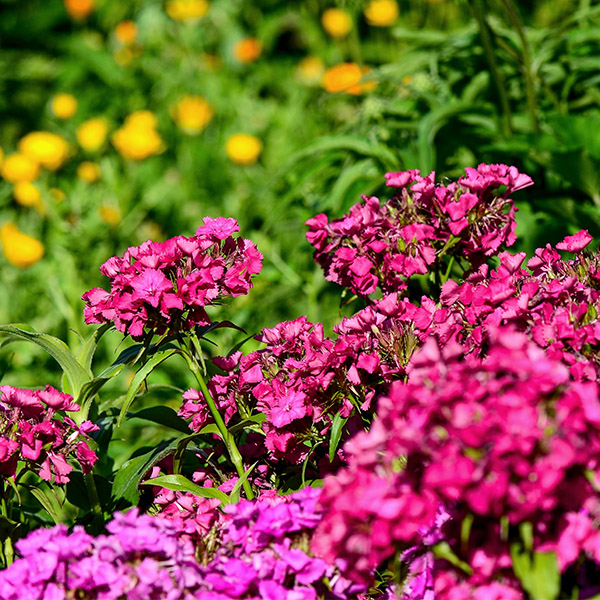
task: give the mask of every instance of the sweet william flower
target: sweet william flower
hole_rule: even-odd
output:
[[[576,253],[584,249],[593,239],[591,235],[589,235],[588,230],[582,230],[571,236],[567,236],[564,240],[556,245],[556,248],[560,250],[564,250],[569,252]]]

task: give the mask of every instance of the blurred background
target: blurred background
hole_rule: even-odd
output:
[[[596,237],[600,232],[600,5],[589,0],[349,0],[345,2],[257,0],[0,0],[0,323],[21,322],[65,339],[74,350],[91,329],[83,323],[81,293],[104,284],[98,268],[106,259],[144,241],[193,234],[206,215],[237,218],[243,236],[253,240],[265,257],[264,269],[250,294],[211,314],[232,320],[252,335],[281,321],[305,315],[330,327],[340,319],[340,289],[324,280],[305,238],[305,220],[321,212],[338,218],[365,194],[386,198],[384,172],[418,168],[441,179],[460,177],[465,167],[484,162],[513,164],[533,177],[536,185],[517,194],[519,240],[516,249],[528,251],[586,227]],[[0,353],[0,369],[6,382],[38,386],[45,370],[55,371],[55,365],[34,346],[19,344]],[[214,352],[224,353],[244,336],[232,330],[219,333]]]

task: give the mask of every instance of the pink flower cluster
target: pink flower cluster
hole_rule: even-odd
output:
[[[451,341],[442,347],[432,336],[410,362],[408,383],[394,383],[387,396],[378,400],[378,414],[369,431],[357,435],[344,447],[350,464],[336,476],[326,479],[322,500],[326,512],[313,540],[313,550],[329,560],[343,558],[354,568],[347,573],[358,581],[368,581],[370,571],[405,547],[419,543],[420,532],[435,525],[435,506],[445,506],[453,518],[443,526],[443,533],[455,554],[472,567],[473,573],[467,581],[457,575],[449,563],[436,559],[433,573],[436,598],[471,598],[470,590],[499,583],[517,589],[508,550],[521,523],[533,523],[534,546],[541,551],[555,551],[560,534],[557,526],[563,516],[596,499],[596,494],[586,474],[600,474],[600,403],[595,382],[573,382],[567,367],[531,341],[528,336],[511,328],[496,327],[488,336],[488,349],[485,358],[466,353],[461,345]],[[472,535],[466,543],[461,539],[460,525],[465,519],[472,519]],[[585,537],[571,554],[590,550]],[[501,519],[506,519],[507,534],[500,533]]]
[[[66,484],[73,467],[67,460],[72,460],[79,464],[84,473],[90,472],[97,458],[85,440],[89,433],[99,429],[88,420],[79,426],[69,417],[60,413],[79,411],[80,407],[75,403],[70,395],[64,394],[49,386],[42,390],[31,390],[15,388],[10,386],[0,386],[0,474],[5,477],[21,477],[27,470],[36,473],[44,480],[58,484]]]
[[[117,330],[130,335],[135,339],[141,339],[145,333],[177,333],[210,323],[205,307],[226,296],[237,296],[247,294],[252,285],[251,277],[261,271],[263,257],[250,240],[232,237],[239,229],[237,221],[221,217],[214,219],[206,217],[203,224],[192,237],[179,236],[163,242],[146,242],[140,246],[130,248],[120,257],[112,257],[101,266],[101,273],[110,278],[110,293],[101,288],[95,288],[85,293],[82,298],[87,303],[84,312],[86,323],[113,322]]]
[[[382,385],[402,375],[416,341],[409,342],[404,353],[396,353],[401,328],[406,333],[417,307],[404,300],[388,301],[380,303],[379,310],[366,309],[356,316],[345,320],[336,328],[337,338],[331,339],[324,336],[322,325],[311,323],[304,317],[264,330],[256,339],[266,344],[265,348],[245,356],[238,352],[229,357],[214,359],[217,365],[226,371],[227,375],[216,375],[209,381],[209,388],[227,422],[233,424],[244,415],[262,413],[263,449],[254,447],[254,455],[267,451],[271,460],[297,464],[304,460],[313,447],[311,456],[316,463],[327,455],[328,445],[322,443],[330,431],[334,414],[350,419],[344,431],[353,432],[360,428],[359,413],[368,419],[375,394],[383,389]],[[199,431],[210,419],[206,403],[198,391],[191,389],[185,393],[179,415],[192,419],[191,428]],[[325,470],[330,465],[328,460],[321,465]],[[401,313],[407,324],[400,324]],[[397,319],[388,318],[391,311]]]
[[[363,197],[364,203],[354,205],[347,216],[330,221],[325,214],[320,214],[305,222],[310,227],[306,238],[315,248],[314,258],[324,269],[327,279],[348,288],[357,295],[364,296],[371,294],[379,286],[384,293],[400,291],[406,287],[405,278],[440,268],[443,256],[460,256],[476,267],[498,252],[501,246],[511,246],[516,239],[515,207],[510,194],[533,183],[529,176],[519,173],[515,167],[480,164],[477,169],[467,168],[465,176],[447,186],[435,185],[435,172],[421,178],[418,170],[386,174],[386,184],[398,191],[389,201],[382,203],[376,197]]]
[[[21,600],[25,598],[39,600],[65,600],[69,598],[85,598],[89,600],[144,600],[153,599],[190,600],[204,597],[197,593],[203,578],[191,542],[179,538],[175,527],[166,519],[140,515],[136,508],[126,514],[117,514],[107,527],[109,533],[95,538],[87,534],[81,526],[76,526],[71,534],[65,525],[59,525],[51,529],[37,529],[15,545],[22,558],[18,559],[7,569],[0,572],[0,597],[4,600]]]

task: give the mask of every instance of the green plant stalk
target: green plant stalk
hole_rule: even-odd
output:
[[[93,533],[100,534],[104,526],[104,518],[103,513],[92,472],[91,472],[84,475],[84,479],[90,503],[92,507],[93,517],[92,525],[94,530]]]
[[[529,41],[526,35],[521,17],[513,1],[511,0],[502,0],[508,14],[509,20],[519,36],[522,46],[522,59],[525,81],[528,108],[530,116],[532,131],[536,133],[539,132],[539,121],[537,111],[537,101],[532,68],[531,51]]]
[[[244,470],[241,455],[233,437],[226,426],[216,404],[209,391],[201,370],[192,353],[186,351],[184,355],[186,358],[190,369],[195,377],[217,427],[225,444],[231,460],[240,478],[244,477]],[[250,500],[255,498],[248,480],[244,480],[243,486],[247,499]],[[200,344],[194,332],[191,336],[192,343],[197,351],[201,351]]]
[[[491,73],[499,93],[503,116],[503,128],[506,135],[512,135],[511,117],[511,113],[507,90],[502,76],[499,71],[494,52],[489,31],[489,27],[485,19],[483,8],[482,0],[471,0],[471,5],[474,15],[479,27],[482,44]]]

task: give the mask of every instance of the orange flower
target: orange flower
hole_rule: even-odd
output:
[[[194,136],[204,130],[212,118],[214,114],[212,107],[203,97],[197,96],[185,95],[170,109],[174,120],[180,129],[186,133]]]
[[[239,41],[234,45],[233,52],[235,59],[242,63],[250,63],[256,61],[262,53],[262,44],[256,37],[248,37]]]
[[[394,0],[371,0],[365,8],[364,13],[368,23],[373,26],[382,27],[386,27],[392,25],[397,21],[399,14],[399,10],[397,2]]]
[[[64,5],[66,10],[71,17],[76,20],[83,20],[94,10],[95,0],[64,0]]]
[[[331,93],[339,93],[341,92],[355,95],[359,95],[367,91],[371,90],[377,85],[375,81],[371,81],[363,82],[361,78],[371,70],[367,67],[362,67],[355,63],[342,63],[327,70],[323,76],[322,80],[322,84],[325,90]]]
[[[353,25],[351,16],[346,11],[336,8],[331,8],[324,11],[321,18],[322,25],[326,32],[332,37],[345,37],[351,30]]]
[[[114,33],[117,40],[122,44],[126,46],[129,46],[135,43],[138,34],[138,30],[137,26],[135,22],[131,20],[124,20],[119,23],[116,27]]]

